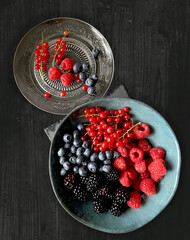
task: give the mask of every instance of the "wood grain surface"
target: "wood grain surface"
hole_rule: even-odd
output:
[[[0,10],[0,77],[0,203],[0,240],[7,240],[98,240],[156,240],[160,239],[185,240],[189,239],[190,231],[189,177],[190,165],[189,153],[190,87],[190,1],[156,0],[50,0],[11,0],[1,1]],[[130,97],[143,101],[156,109],[163,115],[173,128],[181,145],[182,157],[182,167],[179,187],[174,198],[167,208],[153,221],[135,232],[121,235],[115,235],[98,232],[83,225],[76,221],[63,210],[54,195],[50,183],[48,169],[48,153],[50,143],[43,130],[46,126],[61,118],[41,111],[30,104],[20,93],[15,83],[12,70],[13,55],[17,45],[22,37],[30,28],[46,19],[60,16],[74,17],[88,22],[96,27],[106,37],[112,48],[115,58],[115,75],[110,91],[120,84],[124,84],[128,91]]]

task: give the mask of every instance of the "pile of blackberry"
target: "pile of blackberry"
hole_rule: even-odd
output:
[[[78,200],[84,202],[89,200],[93,200],[93,206],[94,210],[97,214],[102,213],[108,212],[109,209],[113,216],[119,216],[125,211],[127,206],[126,202],[130,199],[130,195],[126,188],[122,187],[118,181],[119,174],[116,169],[112,169],[110,173],[101,173],[95,174],[91,173],[86,176],[80,176],[77,174],[71,173],[67,174],[64,178],[64,186],[67,187]]]

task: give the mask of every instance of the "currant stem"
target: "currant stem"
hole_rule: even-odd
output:
[[[54,67],[54,65],[55,59],[57,55],[62,43],[65,38],[65,36],[63,36],[58,48],[57,49],[57,50],[53,59],[52,63],[52,67]]]
[[[142,123],[140,122],[138,122],[138,123],[134,125],[125,132],[122,136],[117,139],[119,139],[123,138],[125,135],[129,133],[129,131],[130,131],[136,126]]]
[[[45,81],[44,78],[42,68],[42,60],[40,63],[40,69],[43,81]],[[43,49],[44,35],[43,31],[42,34],[42,49]]]

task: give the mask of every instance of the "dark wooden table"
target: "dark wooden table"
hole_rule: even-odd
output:
[[[185,240],[189,239],[190,231],[190,202],[189,181],[190,161],[189,157],[190,115],[189,107],[190,101],[190,2],[181,0],[176,1],[168,0],[136,0],[64,0],[60,1],[52,0],[9,0],[5,1],[1,0],[0,13],[0,59],[1,75],[0,96],[0,215],[0,240],[43,240],[74,239],[85,240],[89,239],[112,240],[143,240],[162,239]],[[13,55],[16,47],[23,35],[32,27],[42,21],[50,18],[63,16],[74,17],[88,22],[96,27],[107,39],[113,50],[115,58],[115,76],[110,90],[114,90],[120,83],[124,84],[132,98],[143,101],[153,107],[161,113],[171,125],[174,130],[181,145],[182,157],[182,165],[180,183],[175,196],[169,205],[155,220],[138,230],[129,234],[117,235],[105,234],[89,228],[72,219],[61,207],[54,195],[50,183],[48,169],[48,152],[50,143],[43,131],[45,127],[61,118],[41,111],[30,104],[20,93],[15,83],[12,70]]]

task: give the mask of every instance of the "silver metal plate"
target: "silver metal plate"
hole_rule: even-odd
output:
[[[111,83],[114,72],[114,60],[112,51],[107,41],[99,31],[89,24],[80,20],[71,18],[58,18],[56,19],[51,19],[41,23],[30,30],[21,40],[16,50],[13,63],[13,68],[16,84],[17,82],[18,87],[27,100],[40,109],[53,114],[64,115],[69,113],[72,109],[81,104],[85,103],[94,99],[103,97],[106,93]],[[78,83],[75,81],[68,87],[63,86],[60,80],[52,81],[48,78],[47,72],[43,72],[44,81],[42,77],[40,71],[35,69],[35,55],[36,45],[41,42],[41,35],[44,31],[44,41],[48,41],[49,45],[50,56],[52,55],[57,38],[62,37],[65,30],[69,31],[69,37],[65,39],[67,42],[66,52],[63,56],[71,58],[75,62],[88,62],[90,65],[90,69],[87,75],[97,74],[99,78],[96,88],[97,96],[89,96],[82,88],[83,83]],[[93,58],[91,51],[94,47],[98,48],[101,52],[97,60]],[[49,92],[52,96],[48,100],[44,96],[44,92]],[[64,98],[60,96],[60,92],[64,90],[68,93]],[[51,68],[52,61],[51,56],[47,65],[47,69]],[[61,67],[59,66],[55,64],[55,66]]]

